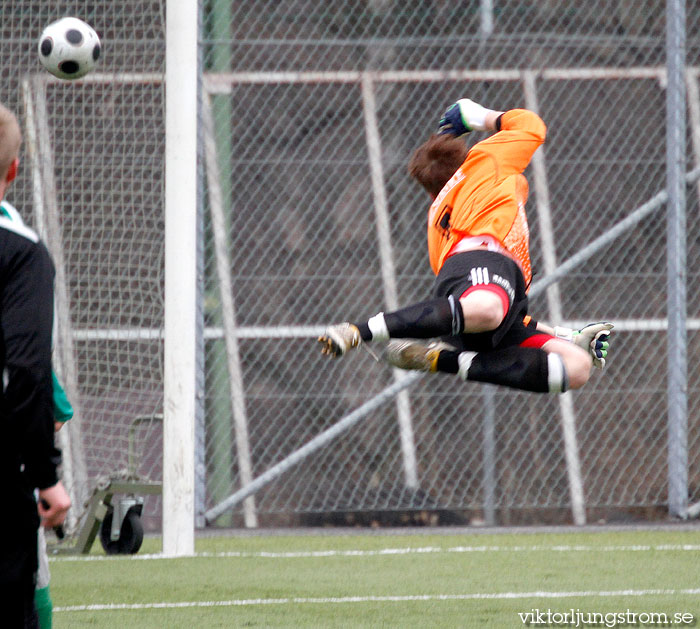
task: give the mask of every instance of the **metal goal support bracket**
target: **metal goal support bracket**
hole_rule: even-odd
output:
[[[158,495],[162,493],[162,482],[110,478],[99,480],[86,505],[86,511],[83,524],[79,531],[75,545],[66,545],[58,544],[51,548],[53,553],[60,554],[89,554],[99,531],[107,514],[113,511],[120,511],[120,517],[114,517],[114,526],[119,530],[123,519],[129,509],[119,509],[119,504],[115,503],[114,496],[118,494],[124,496],[124,501],[129,503],[129,508],[142,505],[144,500],[140,496],[146,494]]]
[[[85,508],[82,525],[79,529],[76,544],[57,544],[50,549],[55,554],[89,554],[93,544],[105,520],[109,516],[109,523],[105,527],[101,541],[110,547],[104,549],[110,554],[132,554],[137,552],[141,545],[143,530],[140,524],[140,518],[144,501],[142,495],[162,495],[162,482],[143,479],[138,476],[138,458],[136,452],[136,431],[143,424],[163,420],[162,414],[156,414],[136,417],[131,424],[128,439],[128,469],[98,479],[91,495],[85,502]],[[128,535],[134,538],[128,543],[124,543],[120,539],[126,519],[129,525]],[[116,494],[120,496],[117,500],[113,499]]]

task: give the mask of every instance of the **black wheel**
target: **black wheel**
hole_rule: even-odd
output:
[[[101,525],[100,532],[100,541],[106,553],[110,555],[119,554],[136,554],[142,545],[144,531],[140,516],[135,507],[131,507],[127,513],[122,524],[118,540],[111,540],[111,531],[113,515],[113,509],[110,508]]]

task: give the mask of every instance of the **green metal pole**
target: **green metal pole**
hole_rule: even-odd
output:
[[[229,381],[224,339],[214,339],[209,342],[207,377],[207,409],[206,413],[208,464],[207,484],[209,497],[216,503],[230,494],[233,487],[233,473],[232,410],[230,406]],[[230,218],[232,189],[230,177],[231,170],[232,129],[231,124],[232,110],[230,96],[224,95],[212,95],[212,113],[216,138],[218,168],[225,216]],[[232,3],[228,0],[211,0],[209,20],[205,20],[205,29],[213,43],[209,47],[206,65],[211,71],[227,71],[231,67],[231,44],[223,43],[231,40],[230,27],[232,20]],[[220,326],[222,322],[221,308],[211,244],[207,248],[207,287],[206,306],[208,319],[213,325]],[[232,526],[232,516],[229,512],[214,521],[217,526]]]

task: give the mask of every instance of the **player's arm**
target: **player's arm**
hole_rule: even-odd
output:
[[[472,131],[496,131],[493,135],[478,143],[472,149],[470,153],[487,152],[498,166],[498,178],[523,172],[529,163],[534,153],[546,138],[546,126],[539,116],[533,112],[525,109],[513,109],[506,112],[488,109],[469,99],[461,99],[447,109],[439,123],[438,133],[459,136]]]
[[[499,131],[499,118],[504,112],[486,108],[470,99],[465,98],[458,101],[448,108],[439,122],[438,134],[445,134],[459,137],[472,131]]]
[[[524,322],[528,327],[535,328],[539,332],[552,336],[556,336],[555,328],[548,325],[540,321],[537,321],[528,316],[524,318]]]
[[[52,370],[53,398],[55,429],[56,433],[64,426],[66,422],[72,418],[74,414],[74,410],[61,383],[56,375],[55,371]]]

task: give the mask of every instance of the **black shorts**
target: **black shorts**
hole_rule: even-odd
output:
[[[446,297],[451,295],[457,300],[467,291],[474,286],[494,288],[498,286],[508,298],[508,308],[506,316],[498,328],[489,332],[464,334],[442,338],[447,342],[454,346],[460,351],[487,351],[503,347],[520,346],[532,337],[543,335],[533,327],[527,327],[523,320],[527,314],[528,302],[524,277],[518,265],[508,256],[495,252],[484,250],[473,250],[453,255],[446,260],[435,281],[432,292],[432,297]]]

